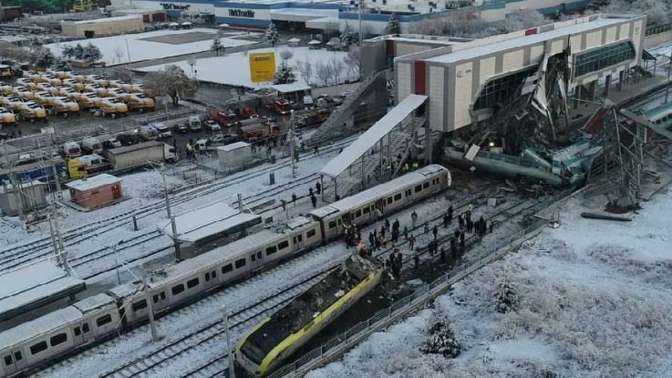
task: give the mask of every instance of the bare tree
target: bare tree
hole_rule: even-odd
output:
[[[118,63],[122,63],[123,59],[123,58],[125,54],[122,48],[118,46],[113,49],[114,61],[114,62]]]
[[[335,85],[339,84],[341,81],[341,74],[345,68],[344,65],[343,61],[335,58],[332,58],[332,59],[329,64],[331,68],[332,75],[332,79]]]
[[[504,30],[507,32],[511,32],[526,29],[535,26],[541,25],[548,22],[541,13],[535,10],[518,10],[507,15],[504,24]]]
[[[299,61],[296,63],[299,73],[303,79],[307,84],[310,84],[311,82],[313,71],[312,63],[310,61],[306,60],[307,61]]]
[[[179,106],[179,99],[187,96],[191,96],[199,89],[196,81],[189,78],[180,67],[173,65],[167,65],[161,70],[148,73],[143,80],[144,88],[152,97],[163,96],[165,95],[170,97],[174,106]]]
[[[126,68],[119,66],[117,67],[113,67],[110,71],[111,77],[117,80],[119,80],[130,83],[133,82],[134,75],[133,75],[132,71]]]
[[[348,71],[350,77],[359,79],[360,76],[361,66],[360,47],[352,45],[347,54],[343,59],[344,62],[347,67]]]
[[[328,64],[324,62],[320,61],[318,61],[315,65],[315,72],[322,85],[328,85],[329,80],[331,76],[331,70]]]

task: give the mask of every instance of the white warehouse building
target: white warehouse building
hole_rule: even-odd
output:
[[[428,117],[430,127],[435,130],[449,132],[490,118],[499,102],[510,97],[526,78],[534,73],[544,58],[565,53],[571,73],[567,88],[571,91],[580,86],[593,91],[598,80],[605,79],[608,83],[612,78],[623,77],[624,72],[640,63],[646,23],[646,16],[600,16],[596,15],[533,28],[513,33],[444,46],[396,57],[394,61],[397,89],[397,102],[411,94],[428,95]]]

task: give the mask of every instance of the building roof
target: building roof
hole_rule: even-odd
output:
[[[278,92],[283,94],[296,92],[309,90],[312,88],[302,80],[297,80],[296,82],[288,84],[281,84],[273,85],[270,87]]]
[[[251,213],[245,213],[230,207],[222,202],[221,202],[175,217],[175,221],[179,240],[190,242],[194,242],[214,235],[219,234],[238,226],[251,222],[255,224],[261,223],[261,217]],[[165,233],[172,236],[172,226],[169,224],[162,228]]]
[[[237,142],[221,146],[218,146],[217,149],[218,151],[229,152],[237,150],[241,148],[246,148],[250,147],[250,144],[245,142],[239,141],[241,142]]]
[[[0,321],[11,318],[25,312],[84,289],[85,285],[83,280],[68,275],[64,270],[58,267],[51,260],[44,260],[0,276]]]
[[[422,104],[426,101],[427,96],[411,94],[404,99],[349,146],[333,159],[329,161],[321,171],[321,174],[332,177],[336,177],[351,165],[385,136]]]
[[[94,24],[99,23],[114,22],[140,19],[142,22],[142,16],[138,15],[126,15],[122,16],[110,17],[94,19],[90,20],[72,21],[70,22],[76,25]],[[66,20],[61,22],[67,22]]]
[[[102,186],[109,185],[121,182],[121,179],[109,174],[104,173],[88,178],[77,180],[66,184],[66,187],[79,191],[85,191],[92,190],[98,188]]]
[[[61,327],[65,324],[77,321],[82,317],[81,312],[72,306],[60,309],[33,320],[24,323],[0,333],[0,350],[30,339],[37,336],[48,334],[52,331]]]
[[[597,18],[591,21],[584,22],[536,34],[514,38],[506,40],[495,40],[491,43],[458,50],[453,52],[427,59],[425,60],[428,62],[448,64],[477,58],[483,56],[490,55],[512,49],[539,44],[545,41],[582,33],[589,31],[619,24],[629,20],[625,18]]]

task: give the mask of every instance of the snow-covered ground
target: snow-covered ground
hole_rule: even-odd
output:
[[[298,84],[304,84],[308,81],[313,84],[324,85],[340,84],[348,80],[356,80],[358,75],[354,68],[345,64],[344,59],[348,53],[341,51],[328,51],[324,49],[312,50],[307,47],[295,47],[279,46],[274,49],[269,48],[250,50],[251,53],[276,51],[276,65],[280,66],[281,62],[280,53],[286,50],[292,52],[292,56],[288,61],[289,66],[294,70]],[[199,80],[221,84],[251,88],[259,88],[268,86],[268,83],[253,83],[250,78],[249,59],[246,52],[241,52],[215,57],[197,59],[194,68],[195,75]],[[337,73],[332,74],[327,78],[328,84],[318,73],[320,64],[324,64],[339,68]],[[311,65],[312,71],[309,79],[303,77],[297,67],[307,63]],[[193,73],[187,60],[175,63],[187,73]],[[165,65],[157,65],[138,69],[139,71],[148,72],[160,70]]]
[[[67,45],[74,46],[79,43],[83,45],[91,43],[99,48],[103,56],[102,60],[109,66],[147,60],[163,58],[206,51],[210,49],[213,40],[218,34],[215,29],[197,28],[188,30],[165,30],[133,34],[122,35],[50,44],[46,45],[57,56],[61,56],[63,47]],[[203,33],[212,34],[212,38],[188,43],[163,43],[146,39],[151,38],[190,33]],[[220,38],[223,47],[231,47],[255,44],[253,41],[231,38]]]
[[[511,377],[657,377],[670,376],[672,341],[672,222],[668,216],[672,211],[672,194],[666,193],[643,205],[644,209],[629,223],[588,220],[579,217],[584,205],[581,199],[571,200],[563,209],[560,228],[546,230],[516,253],[483,269],[455,286],[451,293],[437,298],[432,309],[427,309],[383,332],[377,333],[351,351],[341,360],[309,374],[310,378],[371,376],[416,377],[482,377],[486,376]],[[462,348],[462,353],[454,359],[419,352],[433,322],[446,318]],[[516,304],[513,310],[503,314],[496,311],[498,288],[503,282],[513,289]]]

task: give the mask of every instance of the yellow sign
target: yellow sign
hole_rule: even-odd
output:
[[[250,73],[251,81],[256,83],[263,82],[269,82],[273,81],[276,69],[275,58],[275,52],[266,52],[264,53],[249,53],[249,59]]]

